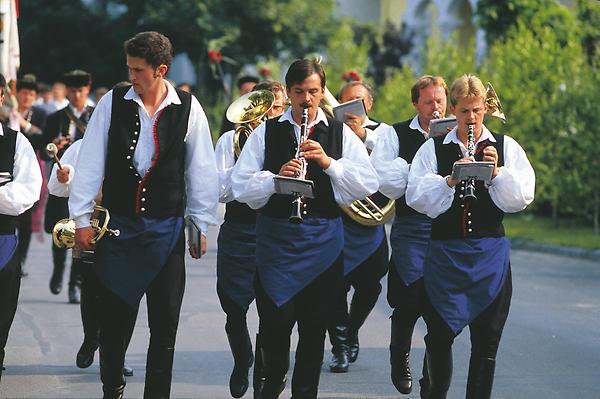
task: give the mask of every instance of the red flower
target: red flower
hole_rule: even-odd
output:
[[[341,75],[341,79],[345,81],[346,82],[357,81],[361,81],[360,75],[355,71],[346,71]]]
[[[268,67],[264,66],[262,68],[261,66],[259,73],[263,78],[267,78],[272,76],[272,72],[271,71]]]
[[[217,64],[221,62],[222,60],[222,55],[221,51],[217,50],[209,50],[208,53],[208,57],[210,62],[217,63]]]

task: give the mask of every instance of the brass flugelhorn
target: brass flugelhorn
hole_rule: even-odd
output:
[[[59,248],[73,248],[75,245],[75,221],[72,219],[60,219],[55,225],[52,232],[53,243]],[[101,206],[95,206],[95,217],[92,218],[90,222],[91,226],[97,234],[91,241],[92,244],[96,244],[105,234],[116,236],[120,236],[120,230],[116,229],[109,229],[108,224],[110,220],[110,215],[108,210]],[[104,218],[102,222],[100,220],[99,214],[104,214]]]
[[[235,130],[233,138],[234,154],[239,157],[245,141],[256,127],[263,122],[267,114],[274,104],[275,98],[273,93],[268,90],[258,90],[243,95],[234,101],[228,108],[226,112],[227,119],[231,122],[239,125]]]

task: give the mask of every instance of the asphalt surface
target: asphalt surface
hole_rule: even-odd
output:
[[[515,250],[512,254],[514,292],[510,315],[499,351],[493,398],[553,399],[557,398],[600,399],[600,262],[537,252]],[[78,306],[68,304],[66,289],[58,296],[50,294],[48,284],[52,268],[49,237],[45,235],[43,243],[33,237],[28,264],[29,276],[23,279],[18,311],[10,334],[0,392],[0,398],[101,398],[98,360],[88,369],[80,370],[75,365],[75,356],[83,338]],[[217,299],[215,287],[216,228],[209,233],[209,252],[201,261],[187,261],[187,283],[177,342],[171,398],[229,398],[228,382],[232,361],[223,327],[225,318]],[[391,312],[386,302],[384,288],[378,304],[360,333],[361,351],[358,359],[346,374],[332,374],[325,367],[330,355],[328,342],[318,398],[418,398],[418,389],[404,396],[396,392],[389,379],[389,316]],[[127,358],[128,363],[134,368],[135,376],[127,378],[126,398],[141,398],[143,394],[145,355],[149,337],[145,301],[142,305]],[[464,398],[469,350],[468,331],[463,331],[454,344],[454,375],[448,398]],[[419,378],[424,350],[425,325],[419,320],[413,339],[412,363],[413,375]],[[252,336],[257,330],[256,310],[253,304],[249,312],[249,325]],[[290,398],[289,385],[280,398]],[[245,397],[252,398],[251,388]]]

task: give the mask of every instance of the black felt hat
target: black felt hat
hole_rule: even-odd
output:
[[[74,70],[64,74],[62,80],[64,84],[68,87],[78,87],[91,86],[92,78],[91,74],[82,70]]]

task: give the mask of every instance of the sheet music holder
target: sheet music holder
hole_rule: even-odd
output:
[[[458,180],[466,180],[471,179],[485,181],[491,181],[492,176],[494,167],[494,163],[489,161],[480,161],[476,162],[456,163],[453,166],[452,174],[452,178]]]
[[[191,218],[186,218],[186,232],[188,244],[189,247],[195,247],[198,257],[197,259],[200,259],[202,255],[201,250],[201,232],[197,225],[193,221]]]
[[[457,124],[456,117],[450,117],[444,118],[434,119],[430,121],[429,128],[429,137],[436,137],[445,135],[450,130],[447,128],[453,129]]]
[[[300,195],[307,198],[314,198],[314,182],[310,180],[305,180],[301,179],[282,176],[274,176],[275,189],[277,194],[292,195]]]
[[[343,103],[333,108],[334,118],[339,121],[344,122],[348,119],[347,118],[346,113],[350,113],[358,116],[359,117],[364,117],[367,115],[365,106],[362,97],[354,100]]]

